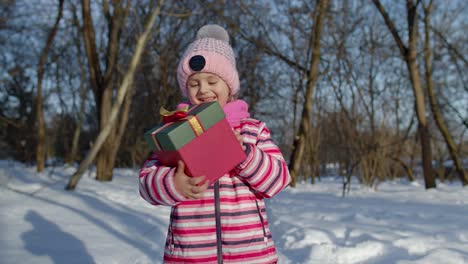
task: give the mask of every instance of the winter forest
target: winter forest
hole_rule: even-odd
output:
[[[247,101],[253,116],[266,120],[288,161],[294,181],[312,181],[331,170],[348,178],[355,174],[363,185],[373,186],[388,179],[424,177],[426,188],[436,187],[435,179],[460,181],[463,186],[468,184],[466,156],[468,152],[467,123],[468,110],[466,23],[467,4],[463,1],[306,1],[136,1],[82,1],[43,1],[39,4],[28,1],[3,1],[1,9],[0,49],[2,49],[0,95],[2,157],[36,165],[39,173],[49,162],[80,163],[90,162],[96,164],[98,181],[111,181],[113,167],[138,167],[150,151],[141,136],[145,130],[159,122],[158,110],[162,106],[170,109],[183,99],[176,86],[175,68],[182,51],[200,26],[207,23],[217,23],[227,27],[236,53],[241,79],[241,97]],[[113,108],[117,111],[111,119]]]
[[[148,154],[149,149],[142,136],[145,130],[160,122],[158,111],[161,106],[171,109],[183,99],[177,88],[175,70],[180,54],[202,24],[217,23],[227,27],[236,53],[242,88],[239,97],[247,101],[252,116],[266,121],[289,163],[289,167],[294,179],[290,186],[302,181],[315,182],[317,178],[332,171],[344,176],[345,184],[353,174],[361,184],[372,187],[389,179],[423,177],[426,188],[436,187],[435,179],[461,182],[460,186],[467,185],[468,122],[467,51],[467,3],[463,1],[376,1],[130,1],[22,1],[2,0],[0,25],[1,73],[0,79],[1,157],[35,165],[39,172],[52,163],[95,163],[98,181],[111,181],[114,167],[138,167]],[[117,111],[111,119],[113,108]]]
[[[236,57],[241,85],[238,97],[248,102],[250,115],[267,123],[273,138],[286,159],[292,179],[288,187],[275,197],[267,200],[269,223],[281,263],[370,264],[468,264],[468,109],[468,2],[461,0],[294,0],[210,0],[206,1],[178,0],[98,0],[1,0],[0,5],[0,235],[0,263],[161,263],[171,207],[147,205],[138,194],[138,172],[151,150],[143,136],[144,132],[162,122],[160,108],[173,109],[184,100],[178,87],[176,72],[179,59],[201,25],[218,24],[227,29]]]

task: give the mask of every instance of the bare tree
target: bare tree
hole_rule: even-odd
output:
[[[101,68],[102,65],[98,51],[98,45],[96,41],[96,34],[93,23],[93,17],[91,14],[91,5],[89,0],[82,0],[83,35],[88,63],[91,86],[93,90],[98,117],[99,131],[103,130],[109,119],[118,81],[118,63],[120,48],[120,37],[131,6],[130,1],[125,4],[123,1],[113,1],[113,6],[109,7],[109,2],[106,0],[102,1],[102,6],[107,25],[108,34],[106,39],[105,68]],[[123,110],[122,113],[115,129],[112,129],[99,151],[96,157],[96,166],[97,170],[96,179],[100,181],[108,181],[112,180],[112,173],[118,148],[127,120]],[[126,100],[123,108],[129,107]]]
[[[80,101],[80,105],[78,111],[77,123],[75,129],[73,133],[72,144],[70,152],[66,158],[66,162],[71,165],[76,159],[78,152],[79,142],[82,126],[85,110],[86,100],[87,96],[85,67],[79,60],[79,68],[80,80],[79,84],[80,88],[80,95],[79,97]],[[79,33],[74,36],[74,41],[76,48],[79,59],[83,57],[82,50],[80,46],[80,35]],[[75,27],[79,28],[79,24],[76,7],[75,5],[72,5],[73,23]]]
[[[312,54],[310,68],[308,72],[304,105],[303,107],[298,134],[295,137],[293,145],[294,150],[293,151],[290,159],[289,168],[292,179],[290,184],[293,188],[296,184],[296,178],[302,162],[303,164],[303,157],[306,144],[308,144],[311,136],[311,123],[310,123],[312,111],[312,104],[313,94],[318,76],[318,67],[320,59],[321,33],[322,33],[323,23],[328,4],[328,0],[318,0],[317,3],[316,12],[314,18],[315,23],[313,29],[313,33]]]
[[[164,1],[160,0],[158,5],[150,14],[145,23],[144,30],[137,40],[136,47],[129,66],[126,72],[123,80],[118,90],[117,97],[117,101],[112,106],[109,116],[99,134],[92,148],[86,157],[81,163],[78,169],[70,179],[66,187],[67,190],[74,190],[78,182],[82,175],[87,169],[94,159],[108,137],[116,122],[120,109],[123,115],[128,115],[129,107],[122,109],[121,108],[124,101],[131,101],[131,94],[133,86],[132,84],[135,72],[153,25],[159,14]]]
[[[449,131],[441,114],[434,92],[434,83],[432,77],[431,45],[430,44],[430,14],[433,2],[434,1],[430,0],[428,5],[424,5],[424,30],[425,34],[424,43],[424,51],[425,71],[426,85],[429,99],[430,107],[434,119],[439,130],[443,136],[451,157],[453,161],[460,180],[463,186],[468,185],[468,175],[465,174],[464,170],[457,151],[455,143]]]
[[[63,0],[59,0],[58,13],[54,25],[50,31],[47,37],[44,48],[42,50],[39,62],[37,68],[37,101],[36,105],[37,111],[36,110],[37,118],[37,147],[36,151],[37,171],[39,172],[43,171],[45,163],[45,157],[46,153],[45,148],[45,128],[43,108],[42,86],[42,82],[44,73],[44,66],[46,62],[49,51],[52,45],[53,40],[56,34],[62,16],[63,10]]]
[[[401,55],[406,64],[412,85],[415,103],[416,113],[418,120],[418,128],[422,153],[423,169],[426,189],[435,188],[436,184],[432,169],[432,157],[430,139],[430,133],[426,116],[425,101],[423,88],[421,83],[421,79],[418,64],[416,59],[417,53],[418,24],[417,21],[417,10],[418,0],[415,4],[413,0],[407,0],[406,8],[407,12],[408,40],[408,47],[404,44],[393,22],[385,9],[382,5],[379,0],[373,0],[373,2],[382,16],[398,47]]]
[[[177,104],[181,102],[182,98],[177,83],[175,71],[178,61],[174,59],[179,57],[183,47],[192,39],[191,33],[196,33],[188,28],[190,13],[185,12],[186,8],[182,2],[171,2],[164,5],[165,14],[161,15],[154,27],[152,36],[148,41],[147,46],[141,59],[139,69],[135,77],[135,85],[133,99],[138,104],[133,104],[129,113],[129,119],[126,131],[122,138],[122,144],[116,162],[122,164],[135,167],[139,166],[147,158],[148,154],[151,150],[142,136],[145,131],[162,121],[159,114],[159,110],[161,106],[171,109],[175,108]],[[146,15],[132,12],[130,19],[135,21]]]

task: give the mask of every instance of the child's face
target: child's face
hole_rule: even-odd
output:
[[[214,74],[208,73],[196,73],[188,78],[187,85],[187,94],[191,103],[196,105],[201,103],[214,101],[218,101],[222,107],[229,101],[230,95],[230,90],[228,86],[221,78]]]

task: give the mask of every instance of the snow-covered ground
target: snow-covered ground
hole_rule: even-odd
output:
[[[355,183],[347,197],[341,198],[341,179],[336,177],[328,177],[314,185],[303,184],[294,189],[288,188],[274,198],[269,200],[269,220],[280,257],[280,263],[316,263],[325,264],[354,263],[405,264],[409,263],[434,264],[457,264],[468,263],[468,188],[464,188],[458,183],[438,183],[438,188],[426,191],[422,183],[409,183],[403,180],[380,184],[378,191],[367,189]],[[47,168],[45,172],[37,175],[35,168],[11,161],[0,161],[0,263],[104,263],[161,263],[162,253],[169,216],[169,208],[149,206],[138,196],[137,169],[116,169],[113,182],[107,183],[98,182],[93,179],[94,173],[85,174],[74,192],[67,192],[63,190],[68,178],[76,169],[69,167]]]

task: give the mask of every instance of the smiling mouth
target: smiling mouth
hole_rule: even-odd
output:
[[[199,98],[198,100],[202,102],[209,102],[214,101],[217,99],[215,97],[212,97],[208,98]]]

